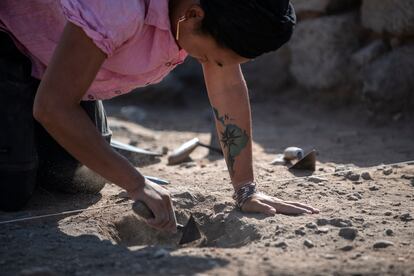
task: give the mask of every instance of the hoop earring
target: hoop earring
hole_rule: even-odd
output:
[[[181,16],[183,17],[180,17],[177,23],[177,27],[176,38],[177,42],[179,40],[180,32],[180,23],[185,21],[187,18],[185,16]]]

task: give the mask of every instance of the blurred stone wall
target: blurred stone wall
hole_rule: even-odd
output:
[[[340,101],[346,98],[364,102],[369,110],[390,115],[398,115],[414,107],[414,0],[292,0],[298,16],[298,24],[292,39],[284,49],[259,59],[246,66],[246,78],[253,89],[274,92],[281,89],[289,83],[301,87],[304,93],[312,93],[320,97],[333,97]],[[269,86],[269,80],[274,81]]]
[[[301,93],[315,95],[319,98],[329,97],[340,103],[351,100],[365,103],[368,109],[378,113],[393,115],[400,114],[414,106],[414,0],[292,0],[298,16],[298,24],[291,41],[278,51],[262,56],[242,67],[252,95],[266,95],[280,93],[287,85],[299,87]],[[204,89],[201,67],[191,58],[185,65],[179,67],[158,86],[148,88],[157,99],[172,97],[176,99],[179,95],[194,96]]]

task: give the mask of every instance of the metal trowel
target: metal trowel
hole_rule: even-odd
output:
[[[188,221],[185,226],[177,223],[177,230],[181,232],[182,234],[181,238],[179,242],[179,245],[181,245],[193,242],[202,238],[202,236],[197,224],[193,216],[191,215]],[[146,219],[149,219],[154,218],[154,215],[144,202],[140,201],[135,201],[133,204],[132,208],[135,213],[140,216]]]
[[[297,162],[288,169],[292,170],[304,170],[315,171],[316,169],[316,150],[313,150],[307,154]]]

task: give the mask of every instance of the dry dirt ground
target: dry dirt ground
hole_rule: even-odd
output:
[[[28,222],[0,225],[0,275],[129,275],[133,274],[160,275],[410,275],[414,275],[414,165],[403,164],[390,166],[381,165],[414,159],[414,122],[407,118],[380,124],[369,121],[359,107],[329,108],[322,104],[306,103],[282,97],[253,103],[254,131],[254,157],[256,176],[261,191],[285,199],[304,202],[320,209],[320,214],[295,216],[277,215],[273,217],[241,213],[235,209],[231,198],[232,190],[224,161],[218,156],[208,156],[208,150],[199,148],[192,155],[192,161],[176,166],[167,166],[165,157],[139,169],[145,174],[165,178],[172,182],[167,187],[173,195],[179,221],[184,222],[191,212],[196,218],[205,237],[202,242],[183,247],[176,246],[179,237],[154,232],[135,216],[120,195],[121,189],[108,183],[99,195],[66,195],[39,189],[27,208],[22,212],[11,214],[0,213],[0,220],[86,208],[117,204],[110,208],[98,209]],[[211,119],[208,104],[198,102],[174,107],[147,105],[139,106],[140,112],[132,112],[138,124],[128,121],[120,110],[120,102],[114,102],[108,108],[112,128],[116,139],[148,149],[161,151],[164,146],[171,150],[191,138],[198,137],[204,142],[209,143]],[[315,148],[319,151],[316,174],[323,176],[304,179],[306,172],[291,172],[284,166],[275,166],[268,163],[287,146],[298,146],[308,150]],[[361,169],[353,173],[342,172],[346,168]]]

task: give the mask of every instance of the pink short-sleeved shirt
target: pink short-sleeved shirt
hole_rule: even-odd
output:
[[[11,34],[17,45],[32,61],[32,75],[36,78],[41,79],[56,47],[66,22],[69,21],[82,28],[88,37],[106,54],[107,58],[83,99],[88,100],[108,99],[129,92],[133,89],[160,82],[164,77],[186,58],[187,54],[184,50],[179,50],[171,31],[168,6],[168,0],[24,0],[0,0],[0,28]]]

